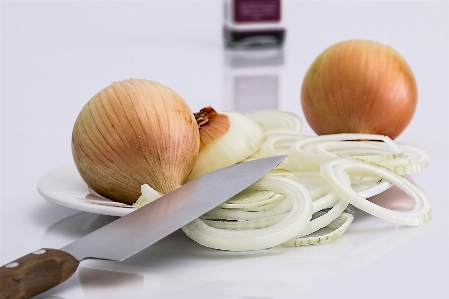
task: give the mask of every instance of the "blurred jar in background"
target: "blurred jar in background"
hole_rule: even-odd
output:
[[[282,45],[285,38],[285,29],[283,23],[282,5],[281,0],[224,0],[224,38],[226,46],[230,48],[237,47],[242,47]]]
[[[271,109],[280,109],[280,105],[282,97],[282,70],[284,62],[284,52],[282,48],[278,47],[276,48],[230,49],[225,49],[224,94],[225,101],[223,106],[224,110],[229,110],[238,112],[244,114],[253,111]]]

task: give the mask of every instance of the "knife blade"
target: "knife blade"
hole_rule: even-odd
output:
[[[52,288],[62,283],[74,274],[80,262],[87,259],[97,259],[117,261],[121,261],[142,250],[209,211],[254,183],[278,165],[287,156],[276,156],[237,164],[212,172],[194,180],[180,187],[152,202],[65,246],[60,249],[43,248],[18,259],[0,268],[0,299],[29,298]]]

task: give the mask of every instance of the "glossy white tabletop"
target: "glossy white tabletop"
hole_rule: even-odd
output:
[[[286,42],[282,50],[260,51],[251,56],[224,49],[222,38],[222,1],[69,1],[31,2],[1,1],[1,152],[0,261],[1,265],[42,247],[59,248],[112,221],[117,218],[66,208],[46,201],[37,193],[37,180],[50,171],[72,161],[70,144],[72,128],[78,113],[91,96],[112,82],[130,78],[148,78],[161,82],[180,93],[195,112],[206,105],[221,110],[245,110],[242,100],[257,98],[257,90],[238,91],[233,83],[239,75],[258,76],[275,76],[280,84],[271,87],[272,97],[266,102],[251,102],[250,109],[272,107],[297,113],[304,121],[304,132],[314,134],[303,118],[299,97],[299,90],[306,70],[316,56],[327,47],[339,41],[356,38],[373,40],[390,45],[403,55],[413,69],[419,88],[418,107],[411,123],[396,141],[424,148],[431,157],[431,167],[409,177],[431,200],[434,218],[428,225],[416,228],[398,226],[356,210],[354,222],[339,240],[321,245],[295,248],[280,247],[254,252],[234,253],[212,250],[196,244],[179,231],[123,262],[85,261],[67,282],[39,296],[45,298],[300,298],[449,298],[449,191],[449,54],[449,1],[369,1],[290,1],[285,4]],[[244,66],[245,59],[270,57],[277,62],[270,66]],[[377,200],[390,202],[395,198],[393,189]],[[395,205],[407,204],[406,197]]]

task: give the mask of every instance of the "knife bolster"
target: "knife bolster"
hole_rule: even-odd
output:
[[[80,262],[69,254],[60,250],[43,248],[20,258],[6,265],[0,267],[0,299],[29,298],[50,289],[59,284],[65,281],[74,274]]]

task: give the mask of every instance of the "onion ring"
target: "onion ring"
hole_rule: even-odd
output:
[[[384,220],[399,224],[413,226],[419,226],[431,221],[432,215],[430,204],[427,198],[418,188],[405,178],[390,170],[374,164],[357,160],[340,159],[327,162],[321,165],[321,171],[326,180],[340,196],[356,207],[368,213]],[[396,211],[384,208],[369,201],[357,194],[351,187],[349,176],[345,171],[348,170],[355,171],[370,172],[379,176],[394,184],[401,189],[416,202],[414,209],[410,211]]]

